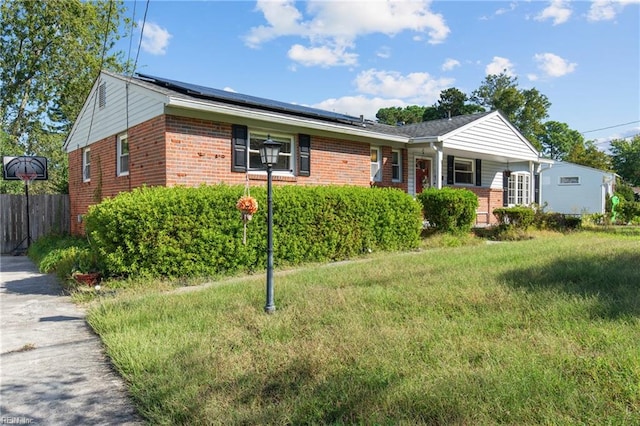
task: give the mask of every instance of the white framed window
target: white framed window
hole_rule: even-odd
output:
[[[117,140],[117,176],[125,176],[129,174],[129,150],[128,135],[126,133],[118,135]]]
[[[370,180],[374,182],[378,182],[382,181],[382,162],[381,149],[378,147],[371,147],[370,154],[371,155],[370,160]]]
[[[402,182],[402,154],[400,150],[392,150],[392,182]]]
[[[559,178],[559,184],[562,185],[578,185],[580,184],[580,180],[579,176],[565,176]]]
[[[475,185],[475,169],[474,160],[455,157],[454,162],[454,184],[459,185]]]
[[[83,182],[89,182],[90,180],[90,148],[87,147],[82,150],[82,172]]]
[[[508,205],[512,206],[519,205],[529,205],[531,202],[530,193],[531,195],[531,177],[529,173],[519,173],[521,172],[513,173],[512,171],[508,181]]]
[[[249,136],[249,146],[247,152],[248,158],[249,170],[265,170],[262,164],[259,150],[265,140],[270,139],[281,144],[278,162],[272,169],[276,172],[285,172],[289,174],[293,174],[295,169],[295,145],[293,141],[293,137],[290,135],[267,133],[257,132],[250,131]]]

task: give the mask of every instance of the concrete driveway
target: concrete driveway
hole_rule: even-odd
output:
[[[64,296],[55,276],[38,273],[34,265],[26,256],[1,256],[0,264],[0,424],[91,425],[127,425],[142,424],[128,396],[122,380],[112,369],[104,352],[100,341],[85,322],[85,313]]]

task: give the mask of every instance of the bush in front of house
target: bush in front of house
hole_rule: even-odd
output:
[[[582,216],[559,213],[538,211],[535,215],[534,224],[538,229],[556,231],[562,232],[575,230],[581,227],[582,223]]]
[[[619,214],[620,221],[626,224],[631,224],[636,225],[640,224],[640,202],[624,200],[620,203]]]
[[[93,247],[97,249],[109,275],[185,276],[209,276],[261,269],[266,266],[266,218],[267,208],[265,188],[251,188],[251,195],[257,200],[259,208],[247,225],[246,246],[243,242],[243,222],[235,204],[245,189],[240,186],[215,185],[196,188],[176,187],[141,188],[121,194],[92,207],[85,217],[86,230]],[[321,187],[277,186],[273,189],[274,263],[294,265],[306,262],[344,259],[372,250],[399,250],[417,247],[421,228],[420,207],[410,196],[399,190],[355,187]]]
[[[515,206],[513,207],[506,207],[494,209],[492,214],[497,218],[499,226],[504,227],[511,227],[517,229],[526,229],[534,223],[535,212],[532,208],[523,206]]]
[[[466,189],[448,188],[437,189],[435,188],[430,188],[417,195],[417,199],[421,204],[425,220],[438,231],[456,233],[460,233],[469,232],[475,223],[476,217],[476,211],[478,207],[478,197],[471,191]]]

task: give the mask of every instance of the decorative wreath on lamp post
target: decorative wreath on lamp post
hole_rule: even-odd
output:
[[[236,208],[241,211],[243,221],[251,221],[252,217],[258,210],[258,205],[257,200],[249,195],[244,195],[237,201]]]
[[[257,212],[258,208],[258,204],[256,199],[245,193],[236,203],[236,208],[241,212],[241,216],[243,223],[243,244],[247,245],[246,244],[247,228],[247,223],[252,219],[253,215]]]

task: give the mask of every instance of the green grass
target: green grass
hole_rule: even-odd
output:
[[[359,261],[304,268],[275,275],[276,314],[263,314],[265,280],[263,275],[217,282],[206,288],[150,294],[124,293],[95,305],[89,316],[90,323],[101,336],[114,363],[126,381],[141,413],[153,424],[516,424],[640,424],[640,237],[583,232],[562,236],[543,236],[534,240],[426,250],[417,253],[381,254]]]

